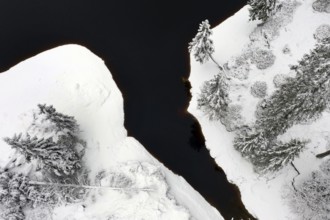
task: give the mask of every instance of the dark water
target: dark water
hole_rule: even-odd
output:
[[[246,219],[250,216],[241,203],[239,193],[236,187],[229,184],[223,171],[215,165],[204,145],[204,138],[200,131],[200,126],[186,111],[190,99],[181,78],[188,78],[190,69],[187,48],[187,44],[194,35],[201,21],[208,18],[212,25],[216,25],[231,15],[245,4],[245,0],[207,0],[203,1],[191,0],[161,1],[133,0],[127,1],[123,0],[91,1],[75,0],[57,1],[33,0],[26,1],[18,0],[3,1],[0,4],[0,70],[3,71],[23,60],[45,50],[64,44],[73,43],[84,45],[105,60],[125,98],[126,127],[130,135],[137,139],[158,159],[175,172],[181,175],[213,205],[220,211],[225,218]]]

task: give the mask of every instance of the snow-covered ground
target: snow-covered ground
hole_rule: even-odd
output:
[[[249,21],[248,5],[214,29],[211,37],[214,41],[215,50],[214,57],[217,62],[227,65],[232,75],[230,97],[234,104],[242,106],[242,114],[246,124],[254,123],[256,106],[261,99],[254,97],[250,94],[251,85],[256,81],[263,81],[267,83],[269,96],[276,89],[272,80],[276,74],[292,74],[289,65],[296,65],[298,60],[315,47],[316,41],[314,34],[319,26],[326,24],[330,26],[330,13],[314,11],[312,5],[314,1],[310,0],[298,0],[296,1],[281,1],[285,4],[280,13],[263,26],[257,26],[258,21]],[[233,147],[234,132],[228,132],[220,122],[210,120],[197,106],[197,100],[204,82],[213,78],[219,71],[217,67],[211,60],[203,64],[197,63],[191,55],[191,73],[189,79],[192,85],[191,93],[193,97],[190,103],[189,110],[200,122],[206,141],[206,145],[211,155],[227,175],[228,179],[239,187],[242,197],[242,201],[251,214],[262,220],[280,220],[296,218],[289,206],[286,199],[287,194],[285,188],[290,185],[293,178],[297,176],[297,172],[291,166],[287,166],[274,178],[268,179],[258,176],[253,170],[253,166],[238,153]],[[314,170],[318,170],[321,160],[316,159],[315,155],[326,150],[326,146],[329,145],[330,123],[330,113],[324,113],[321,119],[307,125],[296,125],[289,129],[280,139],[285,140],[294,137],[311,139],[307,149],[294,162],[301,175],[296,178],[296,182]],[[259,68],[252,62],[254,53],[259,50],[270,51],[275,57],[274,64],[266,68]]]
[[[13,136],[13,134],[26,131],[31,122],[31,112],[40,104],[53,105],[57,111],[75,117],[83,131],[83,138],[88,142],[83,162],[89,171],[88,176],[93,184],[97,184],[96,175],[103,175],[98,184],[102,186],[111,186],[127,188],[123,190],[96,189],[82,202],[75,204],[57,206],[54,210],[39,208],[25,210],[27,219],[86,220],[98,219],[103,220],[110,219],[141,220],[172,219],[170,220],[189,219],[212,220],[223,219],[217,210],[207,203],[205,199],[196,191],[181,177],[173,173],[149,154],[139,142],[132,137],[128,137],[124,125],[123,98],[110,73],[102,60],[85,48],[77,45],[66,45],[47,51],[27,60],[0,74],[0,124],[0,138]],[[8,144],[0,140],[0,167],[4,167],[15,154]],[[132,188],[148,188],[152,191],[134,190],[128,190]]]

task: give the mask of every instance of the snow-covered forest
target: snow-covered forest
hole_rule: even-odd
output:
[[[202,22],[196,36],[190,45],[192,64],[191,81],[193,98],[188,109],[199,119],[211,155],[224,170],[231,180],[240,188],[245,206],[259,219],[330,219],[329,172],[330,151],[329,147],[330,61],[330,0],[305,1],[293,0],[288,1],[274,0],[249,0],[248,5],[228,20],[213,29]]]
[[[244,8],[215,28],[207,18],[196,27],[196,35],[188,45],[191,61],[191,74],[189,78],[192,97],[188,110],[200,123],[210,155],[224,172],[229,181],[238,186],[245,208],[258,220],[326,220],[330,218],[330,0],[249,0]],[[0,75],[0,93],[5,95],[0,96],[0,220],[105,220],[222,220],[220,213],[180,176],[176,175],[155,158],[133,137],[129,137],[124,125],[123,97],[104,62],[85,47],[75,45],[65,45],[46,51],[20,63]]]

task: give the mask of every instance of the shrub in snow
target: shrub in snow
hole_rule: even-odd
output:
[[[250,51],[246,51],[241,55],[235,58],[230,60],[227,64],[227,69],[229,69],[230,75],[231,76],[241,80],[243,80],[247,79],[250,71],[250,66],[249,59],[251,55]]]
[[[289,77],[284,74],[278,74],[273,78],[273,82],[276,88],[280,88],[283,84],[287,83]]]
[[[281,86],[279,90],[275,91],[271,97],[264,102],[256,122],[258,127],[263,130],[266,136],[272,139],[276,138],[279,135],[284,133],[287,129],[296,124],[312,120],[314,120],[319,117],[329,104],[329,96],[330,88],[329,86],[330,74],[328,74],[330,67],[330,63],[328,62],[330,55],[330,43],[322,43],[317,46],[309,55],[305,55],[298,65],[291,68],[296,72],[296,78],[289,78],[287,82]]]
[[[0,198],[4,205],[5,204],[15,204],[20,206],[24,206],[27,202],[27,198],[24,194],[29,190],[28,181],[26,177],[21,174],[16,174],[11,172],[5,171],[4,171],[0,173],[0,183],[1,187]]]
[[[291,52],[291,51],[288,45],[285,45],[283,49],[282,50],[283,54],[290,54]]]
[[[53,206],[54,205],[61,200],[65,200],[67,202],[74,202],[72,201],[68,201],[65,199],[72,196],[67,193],[75,189],[82,189],[78,187],[67,187],[59,186],[55,183],[43,182],[38,182],[30,180],[27,176],[9,171],[2,171],[0,174],[0,200],[1,204],[6,208],[5,212],[1,214],[4,220],[17,220],[26,219],[23,210],[27,207],[35,207],[39,205]]]
[[[6,209],[6,210],[2,217],[6,220],[22,220],[26,218],[23,212],[23,208],[27,205],[40,200],[37,200],[42,197],[42,193],[37,191],[37,189],[29,184],[29,179],[25,176],[21,174],[16,174],[12,172],[6,171],[2,171],[0,174],[0,199],[1,203]],[[38,195],[38,197],[34,197],[33,195]]]
[[[257,98],[264,98],[267,94],[267,83],[262,81],[257,81],[251,86],[251,90],[250,91],[252,95],[253,96]]]
[[[322,12],[330,13],[330,1],[328,0],[316,0],[313,4],[313,8],[315,11]]]
[[[74,175],[81,167],[81,159],[83,151],[78,152],[78,146],[83,146],[86,144],[78,138],[77,134],[79,127],[73,117],[67,116],[57,112],[52,106],[39,105],[40,113],[35,116],[37,121],[38,117],[42,118],[40,127],[44,130],[38,130],[40,133],[52,130],[52,122],[55,126],[55,134],[52,132],[52,137],[44,138],[39,136],[45,134],[37,134],[38,136],[32,136],[28,133],[24,136],[21,134],[16,134],[11,138],[4,138],[5,141],[13,148],[25,156],[26,160],[29,162],[32,160],[37,160],[42,168],[50,174],[53,174],[58,177],[68,177]]]
[[[326,24],[325,24],[323,25],[322,25],[317,28],[315,33],[314,34],[314,38],[319,42],[321,42],[327,39],[328,38],[330,38],[330,25]]]
[[[250,20],[260,20],[264,22],[271,16],[275,9],[276,4],[276,0],[249,0],[248,3],[248,4],[250,7],[249,11],[250,13]]]
[[[242,106],[238,105],[229,105],[226,114],[225,112],[225,117],[220,118],[221,123],[225,126],[227,131],[231,132],[236,130],[242,127],[243,125],[243,119],[241,114],[242,108]]]
[[[221,75],[217,74],[214,78],[209,81],[205,82],[203,86],[202,85],[201,93],[198,98],[197,103],[198,101],[198,108],[199,108],[208,116],[210,120],[218,120],[225,117],[228,110],[229,100],[228,95],[228,91],[229,87],[227,83],[225,78]]]
[[[257,50],[252,53],[251,61],[256,65],[258,69],[262,69],[260,70],[266,69],[270,67],[274,64],[276,56],[275,58],[275,56],[270,50],[256,49]]]
[[[311,172],[313,173],[303,181],[296,186],[296,192],[293,188],[288,198],[292,209],[299,217],[299,219],[308,220],[321,220],[330,218],[330,177],[319,172]]]

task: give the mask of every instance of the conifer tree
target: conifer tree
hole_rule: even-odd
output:
[[[296,78],[289,78],[269,99],[264,101],[263,107],[258,115],[257,122],[257,126],[262,130],[268,138],[273,139],[284,132],[293,125],[318,118],[325,109],[329,106],[330,100],[330,39],[320,44],[309,54],[304,56],[297,66],[293,66],[292,68],[296,73]]]
[[[302,151],[305,147],[308,141],[302,141],[295,139],[291,139],[288,143],[278,142],[274,143],[266,149],[260,151],[256,157],[251,158],[251,161],[255,167],[256,172],[262,174],[273,173],[278,171],[293,161]]]
[[[266,150],[269,146],[269,140],[265,137],[263,133],[259,131],[247,131],[243,132],[238,132],[238,133],[234,140],[234,148],[242,154],[245,158],[249,158],[249,159],[257,157],[260,153],[262,151]]]
[[[243,135],[244,134],[237,135],[234,141],[234,148],[240,152],[242,156],[250,160],[253,165],[256,172],[260,174],[264,174],[277,172],[290,163],[300,154],[305,147],[308,141],[302,141],[295,139],[293,139],[287,143],[285,143],[278,141],[270,141],[264,136],[262,132],[254,132]]]
[[[276,0],[249,0],[248,3],[248,5],[250,5],[249,13],[250,11],[250,20],[260,20],[263,22],[267,21],[267,20],[271,15],[275,9],[276,4]]]
[[[214,59],[212,55],[214,53],[214,49],[213,40],[209,38],[212,34],[212,30],[210,28],[209,21],[205,19],[199,26],[198,32],[191,42],[190,41],[189,46],[188,48],[190,53],[194,52],[193,53],[196,60],[197,61],[201,63],[204,63],[210,59],[218,66],[220,70],[224,70],[223,69]]]
[[[34,137],[32,139],[28,133],[25,138],[20,134],[15,136],[12,138],[4,138],[4,141],[8,143],[12,147],[17,150],[24,155],[27,160],[36,159],[41,162],[41,165],[45,167],[49,171],[54,174],[58,176],[65,176],[72,175],[81,167],[79,155],[75,151],[75,149],[69,146],[64,145],[55,143],[52,138],[45,139]]]
[[[198,101],[198,108],[200,108],[205,114],[209,116],[210,120],[220,120],[225,117],[228,109],[229,100],[228,95],[228,91],[229,87],[226,80],[223,75],[219,74],[217,74],[214,78],[209,81],[205,82],[201,90],[201,93],[197,101]]]

